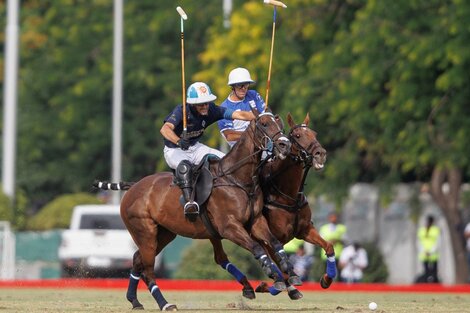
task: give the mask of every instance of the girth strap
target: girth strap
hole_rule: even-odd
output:
[[[223,239],[217,231],[210,220],[207,209],[206,204],[204,204],[204,205],[200,207],[200,213],[199,215],[203,223],[208,231],[211,235],[213,237],[216,239]]]

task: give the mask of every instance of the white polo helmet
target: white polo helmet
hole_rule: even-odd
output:
[[[196,82],[192,84],[188,87],[187,93],[187,97],[186,102],[190,104],[198,104],[210,102],[211,102],[218,98],[213,94],[212,93],[210,88],[206,83],[200,82]]]
[[[243,68],[239,67],[234,69],[229,73],[228,80],[228,85],[232,85],[242,83],[249,83],[251,84],[256,82],[251,78],[249,71],[245,68]]]

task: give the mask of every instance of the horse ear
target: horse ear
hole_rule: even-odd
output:
[[[290,127],[293,128],[295,125],[295,123],[290,112],[288,112],[287,116],[287,120]]]
[[[282,131],[283,129],[284,131],[284,123],[281,117],[277,114],[273,117],[275,117],[276,122]]]
[[[308,125],[309,125],[310,117],[309,119],[309,114],[308,111],[304,120],[303,124]]]

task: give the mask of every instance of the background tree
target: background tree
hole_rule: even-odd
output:
[[[330,83],[328,92],[319,96],[319,102],[329,108],[324,118],[329,128],[335,130],[343,140],[340,148],[334,151],[325,174],[327,180],[338,181],[341,174],[347,183],[354,181],[377,182],[389,181],[396,182],[424,181],[431,183],[432,196],[442,209],[450,230],[452,246],[456,259],[456,280],[463,283],[466,276],[465,252],[461,240],[462,221],[459,208],[459,195],[463,177],[468,174],[468,148],[461,136],[468,131],[468,89],[464,87],[468,81],[468,75],[461,75],[469,69],[468,55],[462,52],[466,44],[464,39],[469,37],[469,29],[463,26],[470,7],[460,2],[450,1],[430,1],[425,3],[401,1],[390,3],[369,1],[365,7],[357,12],[355,20],[349,29],[338,32],[336,42],[312,59],[313,66],[322,73],[329,72],[337,77],[333,84],[331,79],[323,80],[324,76],[315,78],[321,82]],[[348,166],[339,167],[344,161]]]
[[[34,211],[59,194],[90,190],[90,184],[96,178],[108,179],[111,171],[111,119],[113,23],[113,0],[91,2],[59,0],[55,1],[26,1],[21,8],[21,24],[20,89],[18,115],[18,159],[17,182],[20,188],[24,188],[30,197]],[[181,102],[181,70],[179,17],[172,3],[148,1],[125,2],[124,15],[124,64],[123,179],[136,180],[157,170],[166,169],[162,156],[163,142],[158,131],[163,119],[175,105]],[[221,6],[207,6],[203,13],[195,2],[188,1],[182,4],[190,17],[185,31],[186,75],[190,77],[198,63],[194,56],[202,50],[205,44],[204,32]]]

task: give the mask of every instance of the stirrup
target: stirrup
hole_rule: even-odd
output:
[[[199,214],[199,206],[197,202],[193,201],[188,201],[184,206],[184,214],[186,215]],[[195,211],[194,209],[195,207]]]

